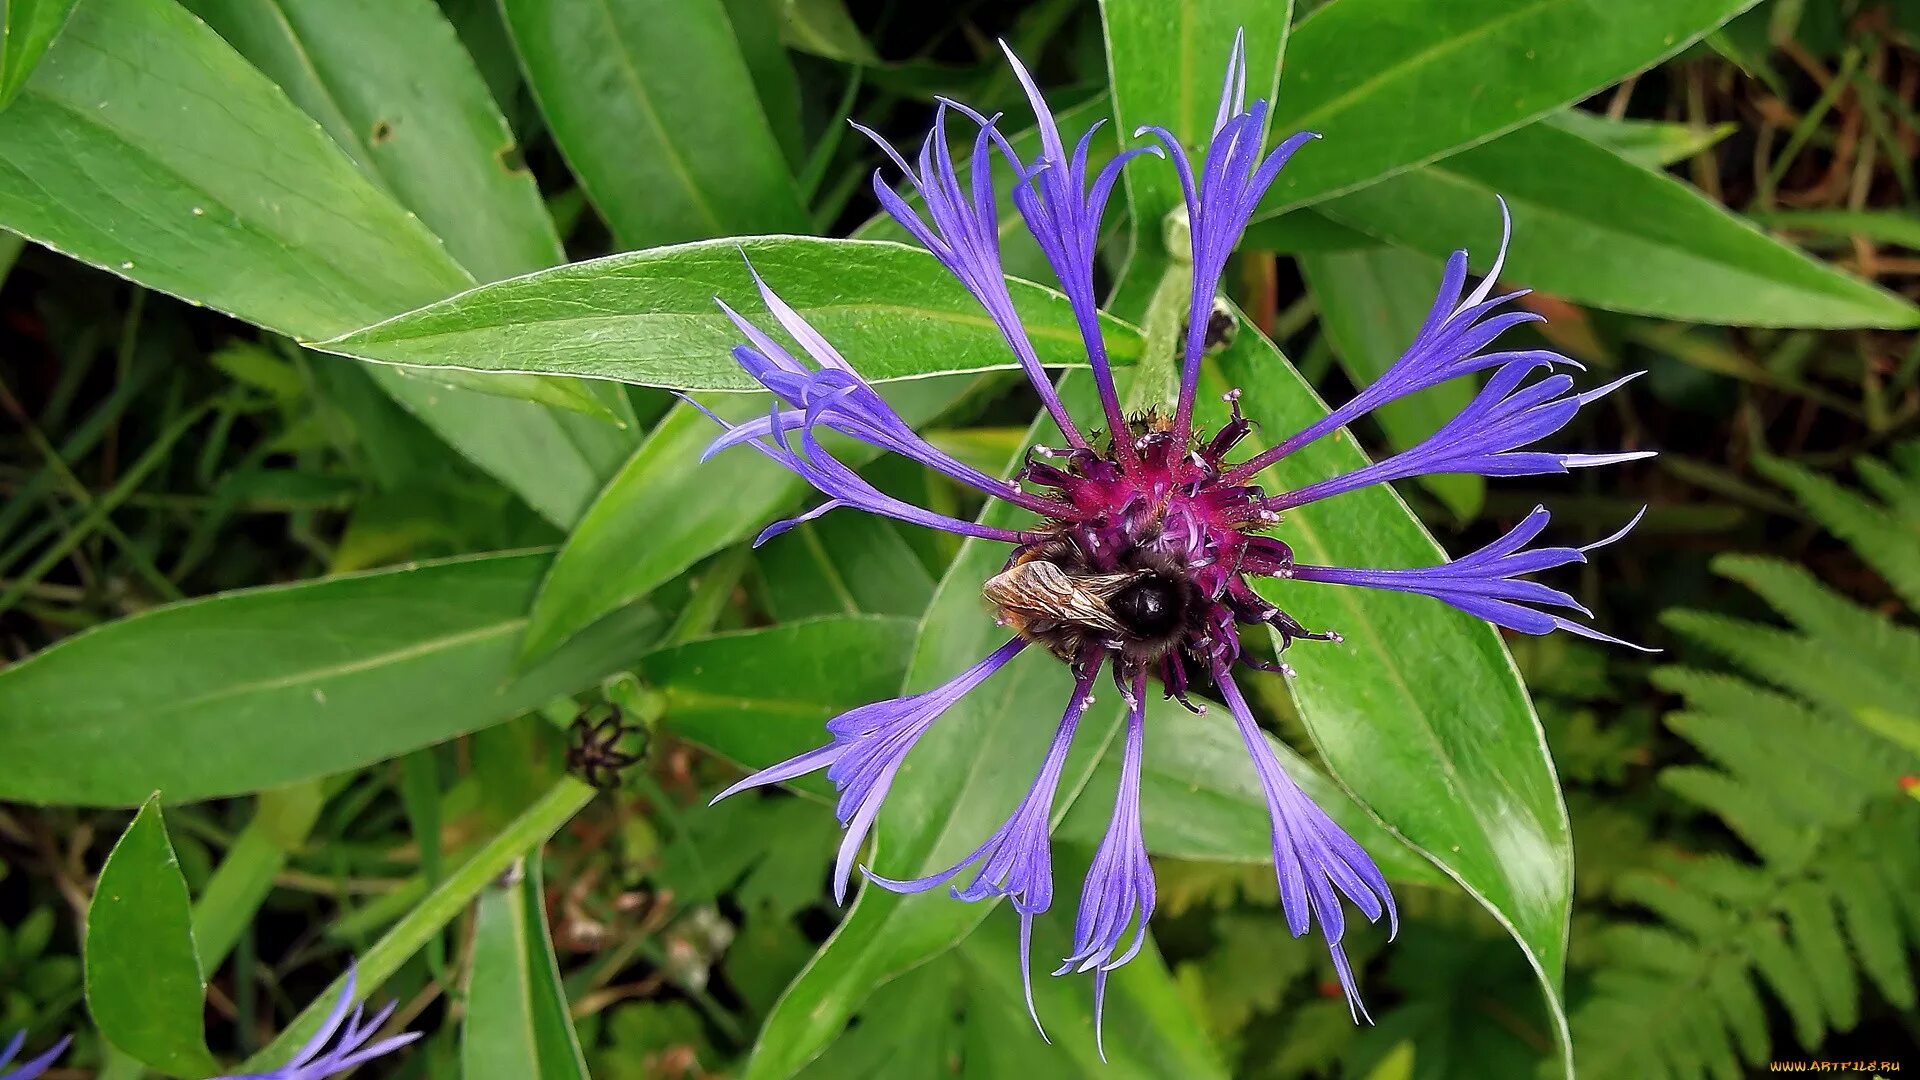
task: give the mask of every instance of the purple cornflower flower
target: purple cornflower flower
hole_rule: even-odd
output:
[[[0,1071],[0,1080],[35,1080],[43,1074],[67,1048],[72,1040],[70,1035],[62,1038],[50,1049],[34,1059],[25,1062],[17,1069],[10,1071]],[[24,1045],[27,1032],[23,1030],[16,1033],[0,1050],[0,1070],[6,1070]]]
[[[213,1080],[322,1080],[339,1075],[416,1041],[421,1033],[409,1032],[367,1045],[368,1041],[393,1012],[396,1003],[390,1002],[370,1019],[364,1019],[364,1006],[352,1006],[356,980],[356,971],[350,966],[344,987],[330,1013],[312,1037],[288,1063],[271,1071],[218,1077]],[[340,1038],[329,1048],[327,1044],[333,1039],[337,1031]]]
[[[748,341],[733,354],[776,398],[767,419],[729,427],[708,452],[745,442],[816,485],[829,501],[761,537],[843,505],[1012,546],[1005,568],[982,587],[1014,637],[947,685],[854,709],[829,723],[830,744],[746,777],[718,797],[827,769],[846,831],[835,863],[835,897],[842,902],[858,852],[906,755],[946,710],[1035,642],[1071,666],[1076,684],[1031,788],[1004,823],[962,860],[932,875],[904,881],[868,874],[879,887],[913,893],[946,885],[963,901],[1007,897],[1022,921],[1022,977],[1027,979],[1032,919],[1052,904],[1049,826],[1063,765],[1096,677],[1107,666],[1128,707],[1115,812],[1082,887],[1072,953],[1056,973],[1093,973],[1097,1040],[1107,974],[1139,953],[1155,903],[1154,879],[1139,820],[1146,684],[1151,677],[1187,707],[1190,688],[1212,686],[1235,720],[1269,806],[1278,892],[1291,933],[1302,937],[1318,922],[1355,1021],[1366,1015],[1343,945],[1347,905],[1398,930],[1391,892],[1372,859],[1287,776],[1264,739],[1231,673],[1235,665],[1273,666],[1242,657],[1240,626],[1270,627],[1285,648],[1297,639],[1340,640],[1332,631],[1312,632],[1250,587],[1249,575],[1420,593],[1508,629],[1536,635],[1559,630],[1626,644],[1550,609],[1589,614],[1569,594],[1523,578],[1576,561],[1628,530],[1583,548],[1526,548],[1548,524],[1544,508],[1483,550],[1433,568],[1367,570],[1299,564],[1275,531],[1287,510],[1373,484],[1448,471],[1496,476],[1558,472],[1643,458],[1647,453],[1563,454],[1524,449],[1564,428],[1579,409],[1627,380],[1582,393],[1557,368],[1579,366],[1550,350],[1488,351],[1502,332],[1539,316],[1501,309],[1524,293],[1492,294],[1506,252],[1506,230],[1491,274],[1468,293],[1466,252],[1451,257],[1431,313],[1405,352],[1378,381],[1323,419],[1238,464],[1226,460],[1251,429],[1230,392],[1231,419],[1210,436],[1190,430],[1207,323],[1226,261],[1259,201],[1291,154],[1315,135],[1301,132],[1263,153],[1267,103],[1244,104],[1244,46],[1235,39],[1213,135],[1197,167],[1169,132],[1148,127],[1183,183],[1194,273],[1178,400],[1171,415],[1125,416],[1100,332],[1091,268],[1103,209],[1129,153],[1088,178],[1089,131],[1070,152],[1032,78],[1012,61],[1040,124],[1041,156],[1023,162],[986,116],[943,102],[916,171],[881,142],[924,200],[925,219],[875,175],[880,201],[968,287],[1006,338],[1069,445],[1034,450],[1011,482],[984,475],[919,438],[803,318],[756,278],[766,307],[811,361],[803,361],[723,304]],[[994,148],[1017,172],[1015,203],[1059,280],[1082,331],[1108,429],[1090,439],[1077,428],[1043,373],[1009,300],[999,259],[991,170]],[[1271,496],[1254,482],[1262,469],[1385,403],[1462,375],[1491,370],[1486,386],[1461,413],[1422,444],[1341,476]],[[911,459],[1037,516],[1025,529],[992,528],[923,510],[880,493],[823,449],[812,433],[820,426]],[[978,125],[965,184],[946,145],[950,110]]]

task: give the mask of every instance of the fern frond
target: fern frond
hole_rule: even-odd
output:
[[[1745,968],[1729,964],[1713,967],[1705,978],[1706,988],[1724,1021],[1735,1037],[1742,1057],[1749,1063],[1755,1063],[1766,1059],[1770,1053],[1770,1036],[1765,1007]]]
[[[1723,556],[1712,561],[1714,571],[1748,586],[1808,635],[1825,641],[1844,642],[1850,651],[1856,651],[1867,669],[1885,677],[1889,684],[1909,695],[1920,695],[1920,632],[1896,624],[1885,616],[1853,604],[1826,587],[1803,568],[1777,559],[1749,556]]]
[[[1656,678],[1697,708],[1669,716],[1670,725],[1699,748],[1712,765],[1676,767],[1662,772],[1662,784],[1724,821],[1761,859],[1757,865],[1717,854],[1666,863],[1656,872],[1629,872],[1619,876],[1614,895],[1655,915],[1656,924],[1609,928],[1603,939],[1608,966],[1596,980],[1596,996],[1575,1015],[1586,1036],[1582,1077],[1645,1076],[1646,1048],[1596,1051],[1590,1042],[1638,1030],[1660,1058],[1662,1074],[1690,1078],[1739,1075],[1739,1060],[1755,1065],[1769,1054],[1766,1016],[1757,983],[1783,1004],[1802,1047],[1812,1051],[1830,1030],[1848,1030],[1860,1017],[1860,987],[1855,965],[1895,1004],[1914,999],[1911,950],[1920,937],[1920,901],[1908,912],[1900,887],[1920,885],[1920,855],[1907,854],[1920,822],[1920,807],[1900,795],[1896,777],[1912,763],[1873,734],[1779,692],[1709,673],[1665,668]],[[1638,1025],[1599,1035],[1596,1020],[1625,1013]],[[1610,999],[1631,985],[1642,999],[1632,1004]],[[1894,858],[1862,856],[1902,848]]]
[[[1697,948],[1688,938],[1656,926],[1641,924],[1618,924],[1605,930],[1605,946],[1611,959],[1637,972],[1683,975],[1691,973],[1700,961]]]
[[[1793,625],[1787,628],[1700,612],[1668,611],[1663,621],[1768,685],[1721,673],[1670,666],[1654,672],[1654,683],[1685,701],[1665,722],[1700,752],[1706,764],[1671,767],[1659,775],[1663,786],[1717,818],[1749,848],[1757,862],[1717,854],[1661,861],[1655,869],[1623,872],[1615,881],[1615,898],[1649,912],[1655,922],[1610,926],[1597,937],[1604,963],[1573,1020],[1580,1075],[1588,1080],[1641,1076],[1734,1077],[1772,1055],[1763,985],[1790,1018],[1795,1040],[1811,1054],[1831,1031],[1847,1031],[1861,1020],[1864,980],[1902,1010],[1915,1004],[1914,954],[1920,935],[1920,807],[1900,790],[1902,775],[1920,772],[1920,630],[1855,604],[1798,567],[1768,557],[1724,556],[1714,569],[1752,589]],[[1920,595],[1920,441],[1895,449],[1897,467],[1862,461],[1859,473],[1884,507],[1788,462],[1767,462],[1761,467],[1880,571],[1909,602]]]
[[[1783,813],[1772,793],[1745,783],[1718,769],[1696,766],[1679,766],[1662,771],[1660,784],[1720,817],[1736,834],[1768,862],[1795,866],[1806,861],[1819,839],[1818,828],[1799,823]]]
[[[1677,632],[1713,650],[1757,678],[1800,695],[1821,706],[1851,716],[1872,708],[1897,713],[1914,706],[1912,692],[1901,689],[1904,679],[1890,674],[1850,647],[1851,641],[1807,635],[1733,617],[1687,610],[1665,612],[1661,621]]]
[[[1751,786],[1765,788],[1772,782],[1788,781],[1801,784],[1793,809],[1818,824],[1833,825],[1842,823],[1859,812],[1860,774],[1843,772],[1818,759],[1806,761],[1798,775],[1781,775],[1781,750],[1799,745],[1814,725],[1761,726],[1723,714],[1683,712],[1668,715],[1667,725],[1725,770]]]
[[[1781,898],[1794,946],[1811,974],[1811,981],[1824,1002],[1824,1010],[1836,1029],[1847,1030],[1859,1021],[1860,988],[1835,915],[1834,899],[1822,884],[1803,879],[1782,890]]]
[[[1847,860],[1845,876],[1854,886],[1838,892],[1843,920],[1848,936],[1865,972],[1889,1002],[1899,1009],[1912,1009],[1916,1003],[1915,983],[1908,966],[1902,959],[1904,946],[1896,900],[1889,892],[1885,881],[1872,864],[1856,852],[1840,857]]]
[[[1763,475],[1789,489],[1806,510],[1837,536],[1846,541],[1869,564],[1882,575],[1911,608],[1920,609],[1920,517],[1907,512],[1908,500],[1898,499],[1899,511],[1877,505],[1835,482],[1794,463],[1775,458],[1759,458],[1754,464]],[[1914,454],[1902,452],[1903,471],[1909,476],[1920,475],[1910,462]],[[1890,485],[1899,491],[1906,485]]]
[[[1785,1007],[1793,1023],[1797,1038],[1802,1048],[1809,1051],[1816,1049],[1826,1037],[1826,1021],[1819,996],[1811,984],[1810,976],[1799,954],[1788,945],[1785,924],[1773,918],[1765,918],[1749,926],[1742,940],[1755,966],[1773,994]]]
[[[1615,892],[1618,899],[1651,912],[1657,923],[1610,925],[1598,938],[1605,961],[1574,1020],[1582,1078],[1647,1076],[1647,1061],[1658,1058],[1660,1074],[1693,1079],[1738,1074],[1740,1060],[1756,1066],[1772,1053],[1760,984],[1781,1003],[1804,1050],[1815,1050],[1830,1030],[1846,1030],[1859,1020],[1859,967],[1893,1004],[1906,1008],[1914,999],[1913,950],[1920,942],[1920,901],[1920,855],[1912,838],[1920,833],[1920,806],[1891,787],[1860,790],[1860,810],[1840,824],[1809,825],[1796,849],[1751,864],[1719,854],[1663,861],[1656,870],[1621,874]],[[1700,783],[1707,790],[1745,790],[1730,775],[1701,768],[1677,771],[1683,776],[1721,776],[1720,784]],[[1773,792],[1776,802],[1793,803],[1797,793],[1790,786]]]
[[[1734,1046],[1727,1029],[1717,1016],[1710,1021],[1690,1029],[1692,1040],[1688,1048],[1694,1053],[1690,1060],[1696,1063],[1696,1071],[1703,1071],[1716,1080],[1740,1080],[1741,1071]]]
[[[1734,718],[1748,738],[1763,740],[1789,757],[1799,757],[1809,765],[1846,779],[1848,787],[1858,788],[1896,780],[1905,764],[1898,755],[1890,755],[1885,740],[1843,716],[1811,709],[1799,699],[1725,674],[1678,667],[1663,667],[1651,674],[1655,686],[1684,698],[1689,710],[1679,715],[1692,717],[1703,714]],[[1703,744],[1686,731],[1679,732],[1704,753],[1721,761],[1713,746]],[[1702,732],[1703,738],[1712,738],[1719,731]]]
[[[1647,909],[1686,933],[1692,940],[1716,940],[1730,930],[1728,911],[1715,897],[1682,883],[1677,875],[1640,871],[1622,875],[1616,887],[1616,898]],[[1638,940],[1651,942],[1674,956],[1690,950],[1685,941],[1661,930],[1636,924],[1611,927],[1608,933],[1610,947]],[[1623,949],[1618,955],[1633,962],[1635,967],[1658,967],[1660,963],[1640,960]]]
[[[1750,907],[1763,902],[1775,884],[1773,876],[1756,867],[1723,854],[1713,853],[1668,860],[1664,866],[1665,874],[1681,886],[1704,893],[1726,906]]]

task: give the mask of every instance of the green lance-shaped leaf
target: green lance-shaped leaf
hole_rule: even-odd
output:
[[[0,799],[41,804],[104,806],[136,804],[157,787],[172,802],[238,794],[361,767],[486,726],[592,683],[631,662],[662,623],[649,608],[629,608],[534,667],[516,673],[516,648],[531,595],[550,557],[536,552],[457,559],[386,571],[235,592],[160,608],[76,635],[0,674]]]
[[[210,977],[241,939],[273,889],[274,879],[306,840],[319,817],[325,798],[320,781],[307,781],[261,792],[252,818],[238,834],[203,887],[194,908],[193,929],[204,976]]]
[[[449,254],[479,281],[497,280],[563,263],[566,258],[532,175],[519,164],[516,140],[452,27],[431,0],[186,0],[186,5],[288,94],[375,181],[443,241]]]
[[[1269,216],[1360,187],[1523,125],[1672,55],[1749,6],[1756,0],[1625,0],[1600,6],[1588,0],[1450,0],[1332,0],[1301,21],[1291,37],[1285,81],[1271,121],[1276,132],[1317,131],[1326,139],[1296,154],[1262,204],[1259,216]]]
[[[462,1028],[462,1071],[467,1080],[586,1080],[588,1074],[559,975],[545,914],[537,848],[525,862],[485,889],[479,901],[467,987],[467,1009]]]
[[[193,906],[191,929],[202,979],[210,979],[247,932],[274,887],[274,881],[292,856],[305,842],[322,809],[324,798],[320,781],[308,781],[260,793],[254,815],[226,849],[221,861],[203,885]],[[145,1072],[136,1058],[115,1047],[101,1067],[100,1080],[138,1080]]]
[[[831,614],[875,614],[919,617],[931,600],[936,581],[897,523],[867,515],[830,515],[786,531],[756,550],[756,559],[768,614],[778,622]]]
[[[349,154],[364,174],[427,225],[468,273],[483,283],[537,270],[567,261],[533,177],[519,162],[516,141],[454,29],[430,0],[191,0],[187,5],[263,73],[271,78]],[[631,450],[636,437],[629,404],[618,390],[592,381],[447,371],[429,374],[453,395],[379,371],[381,386],[416,412],[442,413],[442,398],[461,399],[469,391],[539,403],[575,413],[504,430],[565,435],[494,458],[524,480],[515,486],[553,522],[569,525],[584,507],[592,484],[554,488],[534,483],[534,469],[575,459],[587,465],[587,477],[605,478]],[[481,426],[463,426],[446,437],[485,443],[498,437]]]
[[[722,0],[738,49],[750,75],[763,113],[790,167],[801,168],[811,152],[808,137],[803,125],[801,86],[793,57],[782,40],[783,11],[789,6],[785,0]]]
[[[1320,325],[1342,366],[1357,387],[1368,385],[1384,373],[1413,341],[1431,307],[1441,276],[1441,266],[1419,255],[1381,245],[1353,250],[1303,255],[1299,263],[1320,314]],[[1433,387],[1384,406],[1374,414],[1395,450],[1408,449],[1435,432],[1467,405],[1474,393],[1474,381],[1462,378]],[[1486,483],[1482,477],[1465,473],[1421,477],[1419,481],[1461,521],[1471,520],[1483,506]]]
[[[786,14],[781,28],[783,37],[792,48],[822,57],[860,65],[878,65],[881,60],[850,15],[843,0],[783,0],[781,6]]]
[[[191,929],[192,911],[186,882],[182,876],[161,815],[158,793],[147,799],[103,866],[87,916],[85,966],[87,1006],[96,1026],[111,1044],[150,1066],[178,1076],[207,1077],[219,1068],[205,1045],[203,1019],[205,987]]]
[[[725,235],[805,231],[808,222],[791,172],[761,105],[722,0],[503,0],[502,8],[529,83],[562,152],[623,248],[633,249]]]
[[[1302,642],[1287,655],[1298,674],[1289,682],[1303,718],[1333,776],[1394,832],[1472,894],[1512,935],[1541,981],[1561,1058],[1568,1054],[1562,983],[1571,895],[1571,845],[1568,822],[1537,716],[1498,632],[1491,625],[1424,597],[1350,587],[1255,579],[1255,589],[1311,628],[1338,630],[1344,642]],[[1444,553],[1390,488],[1379,485],[1289,512],[1278,531],[1301,562],[1366,567],[1417,567],[1445,561]],[[1231,385],[1244,388],[1241,405],[1258,426],[1249,453],[1264,439],[1280,439],[1324,415],[1327,409],[1276,348],[1244,320],[1234,344],[1203,372],[1196,414],[1212,427],[1226,419],[1221,396]],[[1258,478],[1270,493],[1361,468],[1367,459],[1343,431],[1320,440],[1269,468]]]
[[[296,337],[329,336],[410,304],[426,303],[472,284],[432,233],[366,179],[314,123],[205,25],[177,6],[145,0],[102,0],[83,4],[17,102],[0,116],[0,223],[49,246],[147,285]]]
[[[1832,239],[1844,240],[1856,236],[1913,250],[1920,250],[1920,215],[1905,209],[1861,210],[1813,210],[1778,210],[1753,214],[1754,220],[1773,229],[1820,235]]]
[[[324,349],[384,363],[586,376],[684,390],[759,390],[759,386],[729,354],[744,338],[715,303],[716,296],[772,332],[778,326],[761,306],[747,261],[780,296],[812,324],[869,380],[882,381],[1017,367],[1001,335],[977,301],[925,250],[891,242],[795,237],[759,237],[692,243],[588,261],[480,288],[323,343]],[[1053,290],[1018,280],[1010,283],[1015,305],[1043,363],[1056,366],[1085,363],[1079,337],[1066,299]],[[1126,363],[1138,354],[1137,336],[1120,320],[1107,321],[1118,363]]]
[[[0,10],[0,110],[13,101],[44,54],[71,14],[78,0],[9,0]]]
[[[150,0],[99,0],[82,5],[14,104],[0,113],[0,226],[140,284],[301,339],[326,338],[457,292],[473,282],[432,233],[363,174],[322,129],[215,33],[177,5]],[[571,522],[618,458],[593,459],[578,447],[559,413],[501,396],[468,392],[376,372],[384,388],[466,456],[507,483],[552,521]]]
[[[1563,129],[1605,147],[1627,160],[1652,168],[1659,168],[1705,152],[1738,129],[1738,123],[1726,122],[1710,126],[1687,123],[1626,118],[1617,119],[1570,106],[1539,122]]]
[[[1826,265],[1767,235],[1667,174],[1642,166],[1557,124],[1539,123],[1315,207],[1345,225],[1436,258],[1468,246],[1475,270],[1486,271],[1499,248],[1500,223],[1495,196],[1505,196],[1514,219],[1506,272],[1513,281],[1592,306],[1689,321],[1770,326],[1856,327],[1920,325],[1920,309],[1902,298]]]

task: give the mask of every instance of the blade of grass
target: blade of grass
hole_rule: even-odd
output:
[[[90,535],[108,521],[108,516],[136,490],[166,459],[174,444],[205,416],[215,402],[209,401],[192,408],[163,430],[153,443],[112,488],[87,506],[87,513],[58,541],[50,547],[0,594],[0,614],[10,609],[37,583]]]

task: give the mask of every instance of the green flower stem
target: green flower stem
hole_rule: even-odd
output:
[[[1145,339],[1144,351],[1125,399],[1126,410],[1131,413],[1155,405],[1170,414],[1178,393],[1179,365],[1192,285],[1191,263],[1175,261],[1167,265],[1149,298],[1143,324]]]
[[[1107,303],[1112,314],[1143,327],[1144,343],[1131,383],[1124,392],[1124,406],[1129,413],[1157,405],[1170,413],[1178,394],[1179,367],[1192,285],[1192,261],[1184,206],[1168,214],[1160,223],[1159,243],[1133,254]]]
[[[460,865],[357,960],[357,991],[364,1000],[472,902],[486,886],[508,870],[515,861],[539,847],[594,798],[597,789],[571,776],[559,780],[524,812]],[[344,973],[285,1029],[274,1042],[247,1063],[246,1068],[257,1072],[283,1061],[316,1031],[344,987]]]

